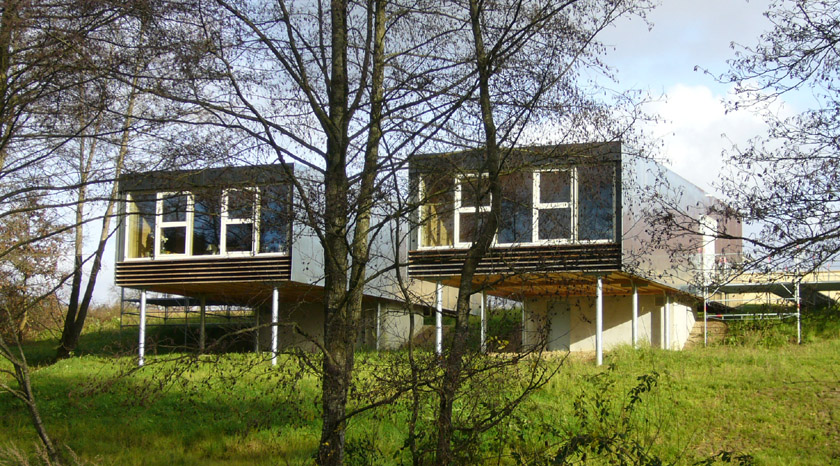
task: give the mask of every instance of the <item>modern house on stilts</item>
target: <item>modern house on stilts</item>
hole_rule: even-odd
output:
[[[715,254],[740,252],[740,242],[715,240],[713,232],[726,229],[729,233],[740,234],[740,224],[704,217],[709,204],[717,201],[672,172],[651,161],[623,156],[619,142],[598,144],[564,145],[504,150],[501,209],[498,230],[491,250],[479,264],[472,287],[481,293],[519,301],[523,312],[523,345],[546,341],[548,350],[594,351],[600,365],[603,350],[619,345],[644,343],[669,349],[682,349],[696,318],[697,290],[690,291],[704,262],[714,260]],[[410,175],[419,207],[414,220],[419,226],[410,240],[408,276],[456,288],[461,282],[460,271],[477,227],[489,213],[491,203],[486,174],[481,172],[482,151],[417,156],[411,160]],[[680,211],[697,214],[693,222],[699,227],[689,234],[667,235],[650,218],[650,200],[665,195],[668,190]]]
[[[193,171],[178,170],[149,172],[124,177],[120,183],[120,195],[123,200],[118,239],[115,281],[118,286],[139,291],[140,364],[144,356],[144,334],[149,292],[189,299],[200,307],[201,343],[203,349],[205,307],[210,303],[236,305],[253,311],[248,326],[261,322],[256,344],[277,353],[278,348],[292,345],[311,347],[323,338],[323,250],[308,217],[300,212],[298,195],[291,182],[292,177],[303,187],[317,194],[320,184],[318,176],[292,165],[265,165],[259,166],[216,168]],[[408,339],[411,318],[420,329],[422,316],[406,311],[407,305],[395,286],[394,271],[376,275],[368,284],[364,298],[366,324],[359,335],[359,345],[388,348],[398,347]],[[371,270],[393,270],[395,249],[391,232],[386,229],[372,240]]]
[[[707,207],[718,201],[654,162],[624,155],[619,142],[505,149],[499,227],[490,252],[480,261],[473,283],[475,309],[482,317],[486,294],[518,302],[522,310],[522,345],[545,341],[549,350],[595,351],[599,362],[603,351],[621,344],[648,344],[670,349],[682,349],[696,320],[698,272],[722,253],[740,253],[740,242],[715,240],[716,232],[740,233],[739,223],[708,217]],[[256,344],[274,351],[286,345],[313,346],[323,337],[323,251],[308,218],[299,211],[300,200],[290,181],[318,193],[319,177],[292,164],[149,172],[125,177],[119,182],[122,207],[117,249],[116,285],[140,291],[140,360],[142,364],[148,291],[189,298],[201,308],[202,336],[206,303],[226,303],[250,308],[261,325]],[[393,221],[394,228],[372,239],[371,281],[365,290],[365,320],[359,339],[360,344],[385,348],[397,348],[410,338],[409,329],[422,327],[422,317],[410,308],[437,308],[437,343],[442,341],[442,313],[454,306],[463,261],[477,227],[489,213],[490,201],[480,150],[453,153],[418,155],[409,159],[410,196],[418,207],[411,217]],[[694,228],[673,236],[650,217],[653,200],[665,195]],[[399,270],[406,272],[414,290],[427,290],[431,300],[405,302],[393,276]],[[408,242],[400,242],[395,231],[410,231]]]

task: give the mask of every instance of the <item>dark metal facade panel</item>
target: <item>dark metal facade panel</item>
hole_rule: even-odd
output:
[[[499,275],[523,273],[558,272],[602,272],[619,271],[621,267],[621,250],[619,244],[559,245],[523,247],[494,248],[480,261],[476,273],[480,275]],[[455,276],[459,275],[467,254],[467,249],[432,249],[409,251],[409,276],[420,278],[425,277]]]
[[[216,258],[175,260],[125,261],[116,264],[115,280],[117,286],[130,287],[149,287],[163,285],[190,283],[247,282],[267,282],[288,281],[291,276],[291,256],[272,256],[267,257]]]

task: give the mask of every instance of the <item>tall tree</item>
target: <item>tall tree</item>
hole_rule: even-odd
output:
[[[502,175],[523,170],[522,161],[512,156],[510,149],[524,141],[534,141],[523,134],[530,132],[540,134],[546,121],[555,133],[550,137],[537,139],[544,143],[587,142],[620,139],[627,129],[611,116],[606,104],[590,97],[592,91],[579,82],[582,71],[608,73],[597,57],[602,50],[595,37],[620,16],[644,12],[650,5],[645,2],[631,1],[518,1],[489,3],[476,0],[458,3],[469,32],[465,40],[472,48],[468,62],[474,69],[475,95],[462,121],[473,121],[474,137],[481,150],[478,172],[487,175],[474,189],[479,191],[477,198],[490,198],[490,208],[485,220],[478,225],[460,272],[460,283],[455,313],[454,336],[447,350],[439,394],[436,459],[439,464],[453,464],[452,438],[456,430],[482,430],[497,422],[502,417],[491,414],[471,426],[458,425],[453,419],[453,408],[463,380],[471,296],[478,291],[474,284],[478,264],[488,252],[502,220]]]

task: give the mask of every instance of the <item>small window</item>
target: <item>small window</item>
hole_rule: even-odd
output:
[[[458,178],[455,193],[456,216],[455,221],[458,243],[473,243],[485,223],[491,207],[491,197],[487,175],[469,175]]]
[[[202,190],[194,194],[193,222],[192,245],[192,254],[197,256],[206,255],[216,255],[220,254],[221,241],[220,242],[221,228],[221,190]]]
[[[185,193],[159,193],[157,206],[160,220],[158,227],[157,251],[159,255],[183,255],[187,253],[188,247],[188,240],[187,231],[189,223],[188,218],[188,213],[190,209],[190,196]]]
[[[254,244],[254,214],[257,196],[254,189],[231,189],[225,191],[222,215],[222,231],[221,235],[224,240],[223,247],[223,253],[252,253]]]

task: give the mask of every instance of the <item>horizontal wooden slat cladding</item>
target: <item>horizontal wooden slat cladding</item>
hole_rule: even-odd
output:
[[[492,249],[488,255],[480,261],[476,273],[480,275],[543,272],[604,272],[621,270],[621,253],[620,246],[616,244],[586,244],[584,245],[563,245],[497,248]],[[434,277],[459,275],[467,253],[466,249],[435,249],[409,251],[409,275],[415,277]]]
[[[264,257],[218,258],[203,259],[130,261],[116,263],[116,284],[120,286],[135,287],[185,283],[241,282],[286,281],[291,277],[291,258],[287,256]]]

